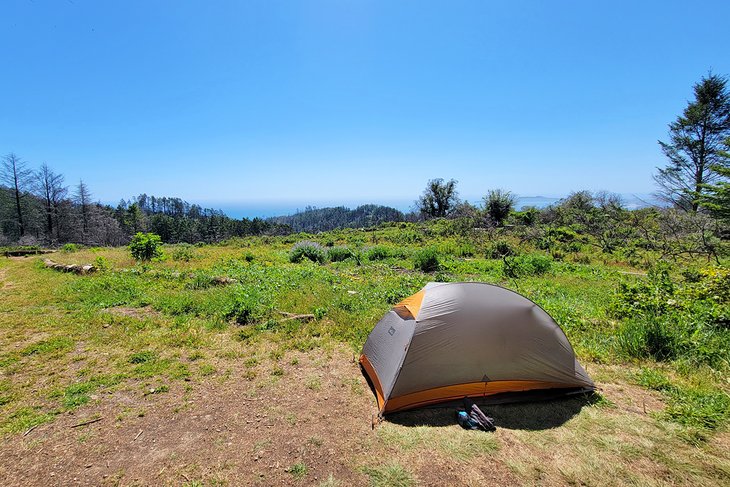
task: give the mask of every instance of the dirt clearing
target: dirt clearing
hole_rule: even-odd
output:
[[[454,409],[429,409],[392,416],[373,431],[370,424],[375,402],[348,351],[338,350],[323,358],[322,352],[296,353],[281,359],[285,366],[258,364],[256,380],[248,380],[237,370],[161,390],[132,387],[93,397],[92,402],[28,432],[7,436],[0,450],[0,478],[12,485],[318,485],[336,480],[341,485],[365,485],[405,476],[408,485],[509,485],[531,483],[562,485],[575,480],[589,485],[622,484],[628,474],[659,485],[672,480],[646,478],[640,469],[661,469],[661,464],[649,454],[623,457],[623,449],[631,453],[648,441],[643,435],[658,427],[648,413],[662,406],[656,396],[632,385],[607,384],[604,394],[616,406],[597,407],[577,398],[541,403],[493,406],[487,409],[499,426],[496,434],[464,431],[454,424]],[[626,469],[619,477],[581,478],[596,475],[587,468],[600,458],[616,469]],[[615,440],[604,436],[610,429],[614,435],[624,426],[626,430]]]

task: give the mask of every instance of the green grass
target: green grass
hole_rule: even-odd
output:
[[[642,368],[637,375],[637,382],[644,387],[662,392],[666,397],[668,403],[666,408],[659,416],[686,426],[703,429],[714,430],[724,426],[730,419],[730,395],[725,391],[712,385],[695,386],[671,380],[668,376],[658,370],[650,368]]]
[[[369,478],[371,487],[411,487],[415,485],[416,481],[413,475],[406,469],[396,462],[377,467],[364,467],[363,471]]]
[[[635,275],[637,262],[654,263],[658,256],[647,251],[628,259],[622,252],[607,254],[582,241],[578,250],[563,245],[556,254],[499,229],[492,234],[461,234],[448,221],[423,224],[388,225],[369,231],[340,230],[314,236],[255,237],[167,252],[173,257],[140,265],[132,260],[126,249],[80,249],[56,255],[64,263],[86,263],[103,256],[108,269],[95,275],[79,276],[46,270],[29,260],[0,260],[0,269],[14,286],[0,297],[0,431],[7,436],[54,419],[60,412],[93,407],[92,397],[121,390],[138,395],[195,388],[200,381],[236,380],[253,389],[299,379],[312,396],[326,393],[328,383],[322,371],[307,369],[311,357],[320,358],[339,345],[357,354],[375,323],[396,303],[432,280],[489,282],[518,291],[549,312],[565,332],[589,374],[600,367],[626,371],[623,377],[647,390],[656,391],[665,406],[647,419],[653,426],[628,424],[667,444],[708,448],[716,434],[726,434],[730,408],[728,376],[730,331],[725,323],[729,299],[723,292],[728,268],[698,261],[670,266],[665,276],[659,267],[648,276]],[[461,465],[499,456],[506,446],[495,435],[473,435],[458,429],[384,424],[373,436],[378,444],[409,456],[425,447]],[[578,422],[581,449],[606,448],[620,458],[631,459],[639,438],[622,448],[615,438],[628,435],[614,417],[623,409],[593,405],[579,415],[592,415],[597,432]],[[373,485],[408,485],[416,480],[401,464],[373,467],[366,472]],[[293,245],[309,239],[328,249],[328,259],[289,259]],[[355,377],[337,377],[341,393],[357,397],[370,392]],[[653,458],[671,471],[688,471],[691,466],[670,455],[655,454]],[[550,433],[516,433],[531,449],[544,440],[548,450]],[[532,476],[534,464],[525,458],[515,458],[515,470]],[[284,320],[280,311],[315,315],[314,321]],[[577,478],[591,468],[565,466]],[[213,285],[216,277],[232,279],[225,285]],[[557,444],[571,439],[553,437]]]
[[[296,463],[288,468],[287,470],[295,479],[300,480],[304,479],[308,472],[307,466],[303,463]]]

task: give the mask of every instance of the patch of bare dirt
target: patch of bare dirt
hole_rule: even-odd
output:
[[[608,383],[601,385],[601,392],[621,410],[631,413],[638,414],[646,414],[663,410],[665,405],[659,393],[655,391],[648,390],[636,385]]]
[[[8,280],[7,279],[7,273],[6,269],[0,269],[0,289],[3,290],[11,289],[13,287],[13,283]]]
[[[142,384],[101,397],[71,414],[62,414],[54,422],[37,427],[26,436],[21,433],[6,437],[0,448],[0,479],[12,485],[175,485],[196,481],[208,482],[221,481],[228,485],[317,485],[331,476],[346,486],[369,485],[363,466],[379,467],[397,461],[417,477],[420,485],[467,485],[483,481],[499,484],[511,484],[516,481],[505,465],[495,459],[481,460],[465,467],[447,457],[415,451],[404,456],[397,447],[381,444],[371,426],[371,416],[375,411],[375,402],[357,367],[343,350],[324,360],[315,353],[299,355],[298,363],[285,362],[283,376],[271,375],[271,368],[259,364],[258,377],[252,381],[244,379],[243,367],[224,380],[225,374],[211,376],[200,382],[190,382],[190,390],[177,382],[167,393],[151,394]],[[297,464],[306,464],[306,476],[298,479],[290,468]],[[102,420],[87,425],[72,427],[98,417]]]

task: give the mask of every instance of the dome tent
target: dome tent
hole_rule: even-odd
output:
[[[595,384],[577,361],[572,348],[561,328],[542,308],[520,294],[498,286],[473,283],[430,283],[417,293],[396,304],[375,326],[363,347],[360,363],[376,394],[379,410],[383,414],[469,397],[476,398],[526,391],[549,391],[556,394],[592,391]]]

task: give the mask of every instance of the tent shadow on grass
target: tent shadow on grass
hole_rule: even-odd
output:
[[[593,404],[600,398],[594,394],[582,394],[574,396],[542,401],[498,404],[484,404],[477,402],[486,415],[493,418],[497,428],[528,430],[544,430],[558,427],[564,424],[579,413],[583,407]],[[404,426],[427,426],[442,427],[456,425],[456,412],[460,407],[460,403],[451,403],[445,407],[430,407],[390,414],[384,420]]]

